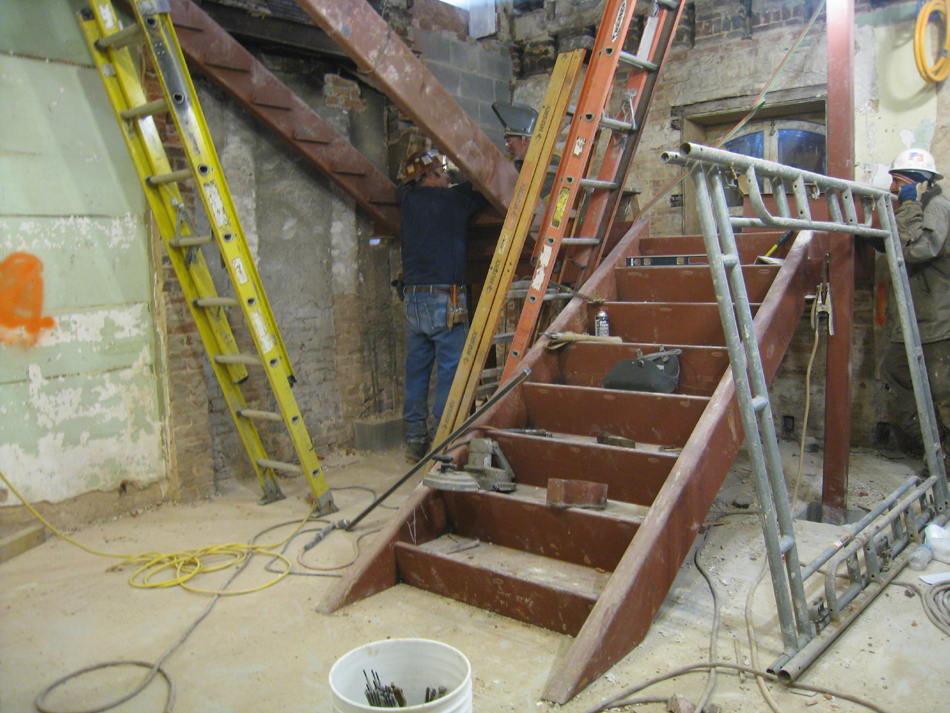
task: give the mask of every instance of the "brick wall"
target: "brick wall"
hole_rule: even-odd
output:
[[[214,478],[208,418],[208,392],[204,369],[207,358],[201,339],[175,272],[167,255],[161,236],[153,222],[153,261],[156,266],[156,299],[159,303],[157,312],[164,317],[164,359],[159,361],[164,365],[164,377],[167,406],[166,437],[172,498],[184,502],[192,502],[214,494]],[[186,167],[180,141],[173,123],[166,115],[156,115],[155,120],[173,170]],[[152,71],[147,69],[144,86],[149,99],[161,97],[161,87]],[[187,181],[178,185],[184,201],[193,210],[195,197],[192,185]]]

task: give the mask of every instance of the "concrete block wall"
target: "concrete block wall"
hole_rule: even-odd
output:
[[[498,147],[503,150],[504,146],[502,127],[491,107],[493,101],[507,102],[511,100],[512,60],[507,47],[501,43],[489,41],[477,41],[448,30],[428,30],[416,28],[413,34],[426,66],[460,105]]]

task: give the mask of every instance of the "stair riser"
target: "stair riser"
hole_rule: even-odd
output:
[[[604,446],[587,446],[550,439],[510,434],[495,434],[495,438],[513,469],[517,483],[545,488],[549,478],[577,479],[607,484],[609,499],[644,506],[651,504],[676,460],[675,453],[659,453]]]
[[[572,636],[579,632],[597,599],[579,596],[575,593],[554,589],[488,570],[474,568],[451,558],[424,552],[398,542],[395,547],[396,560],[400,578],[412,586],[520,621]]]
[[[687,266],[656,266],[645,267],[617,268],[616,280],[618,296],[616,301],[692,303],[715,303],[716,299],[709,267]],[[751,302],[762,302],[778,270],[778,266],[745,266],[743,272],[748,296]]]
[[[564,434],[593,437],[605,432],[630,439],[636,442],[678,448],[684,445],[705,407],[709,399],[638,392],[555,386],[529,383],[524,385],[524,393],[527,410],[527,426]]]

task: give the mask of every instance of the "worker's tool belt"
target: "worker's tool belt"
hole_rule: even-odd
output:
[[[404,293],[432,293],[447,294],[451,295],[453,291],[453,285],[408,285],[404,287]],[[463,288],[460,286],[456,286],[457,293],[461,293]]]

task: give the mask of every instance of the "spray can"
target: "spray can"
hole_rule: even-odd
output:
[[[602,337],[609,336],[609,320],[607,314],[603,309],[596,314],[594,321],[594,330],[595,336]]]

